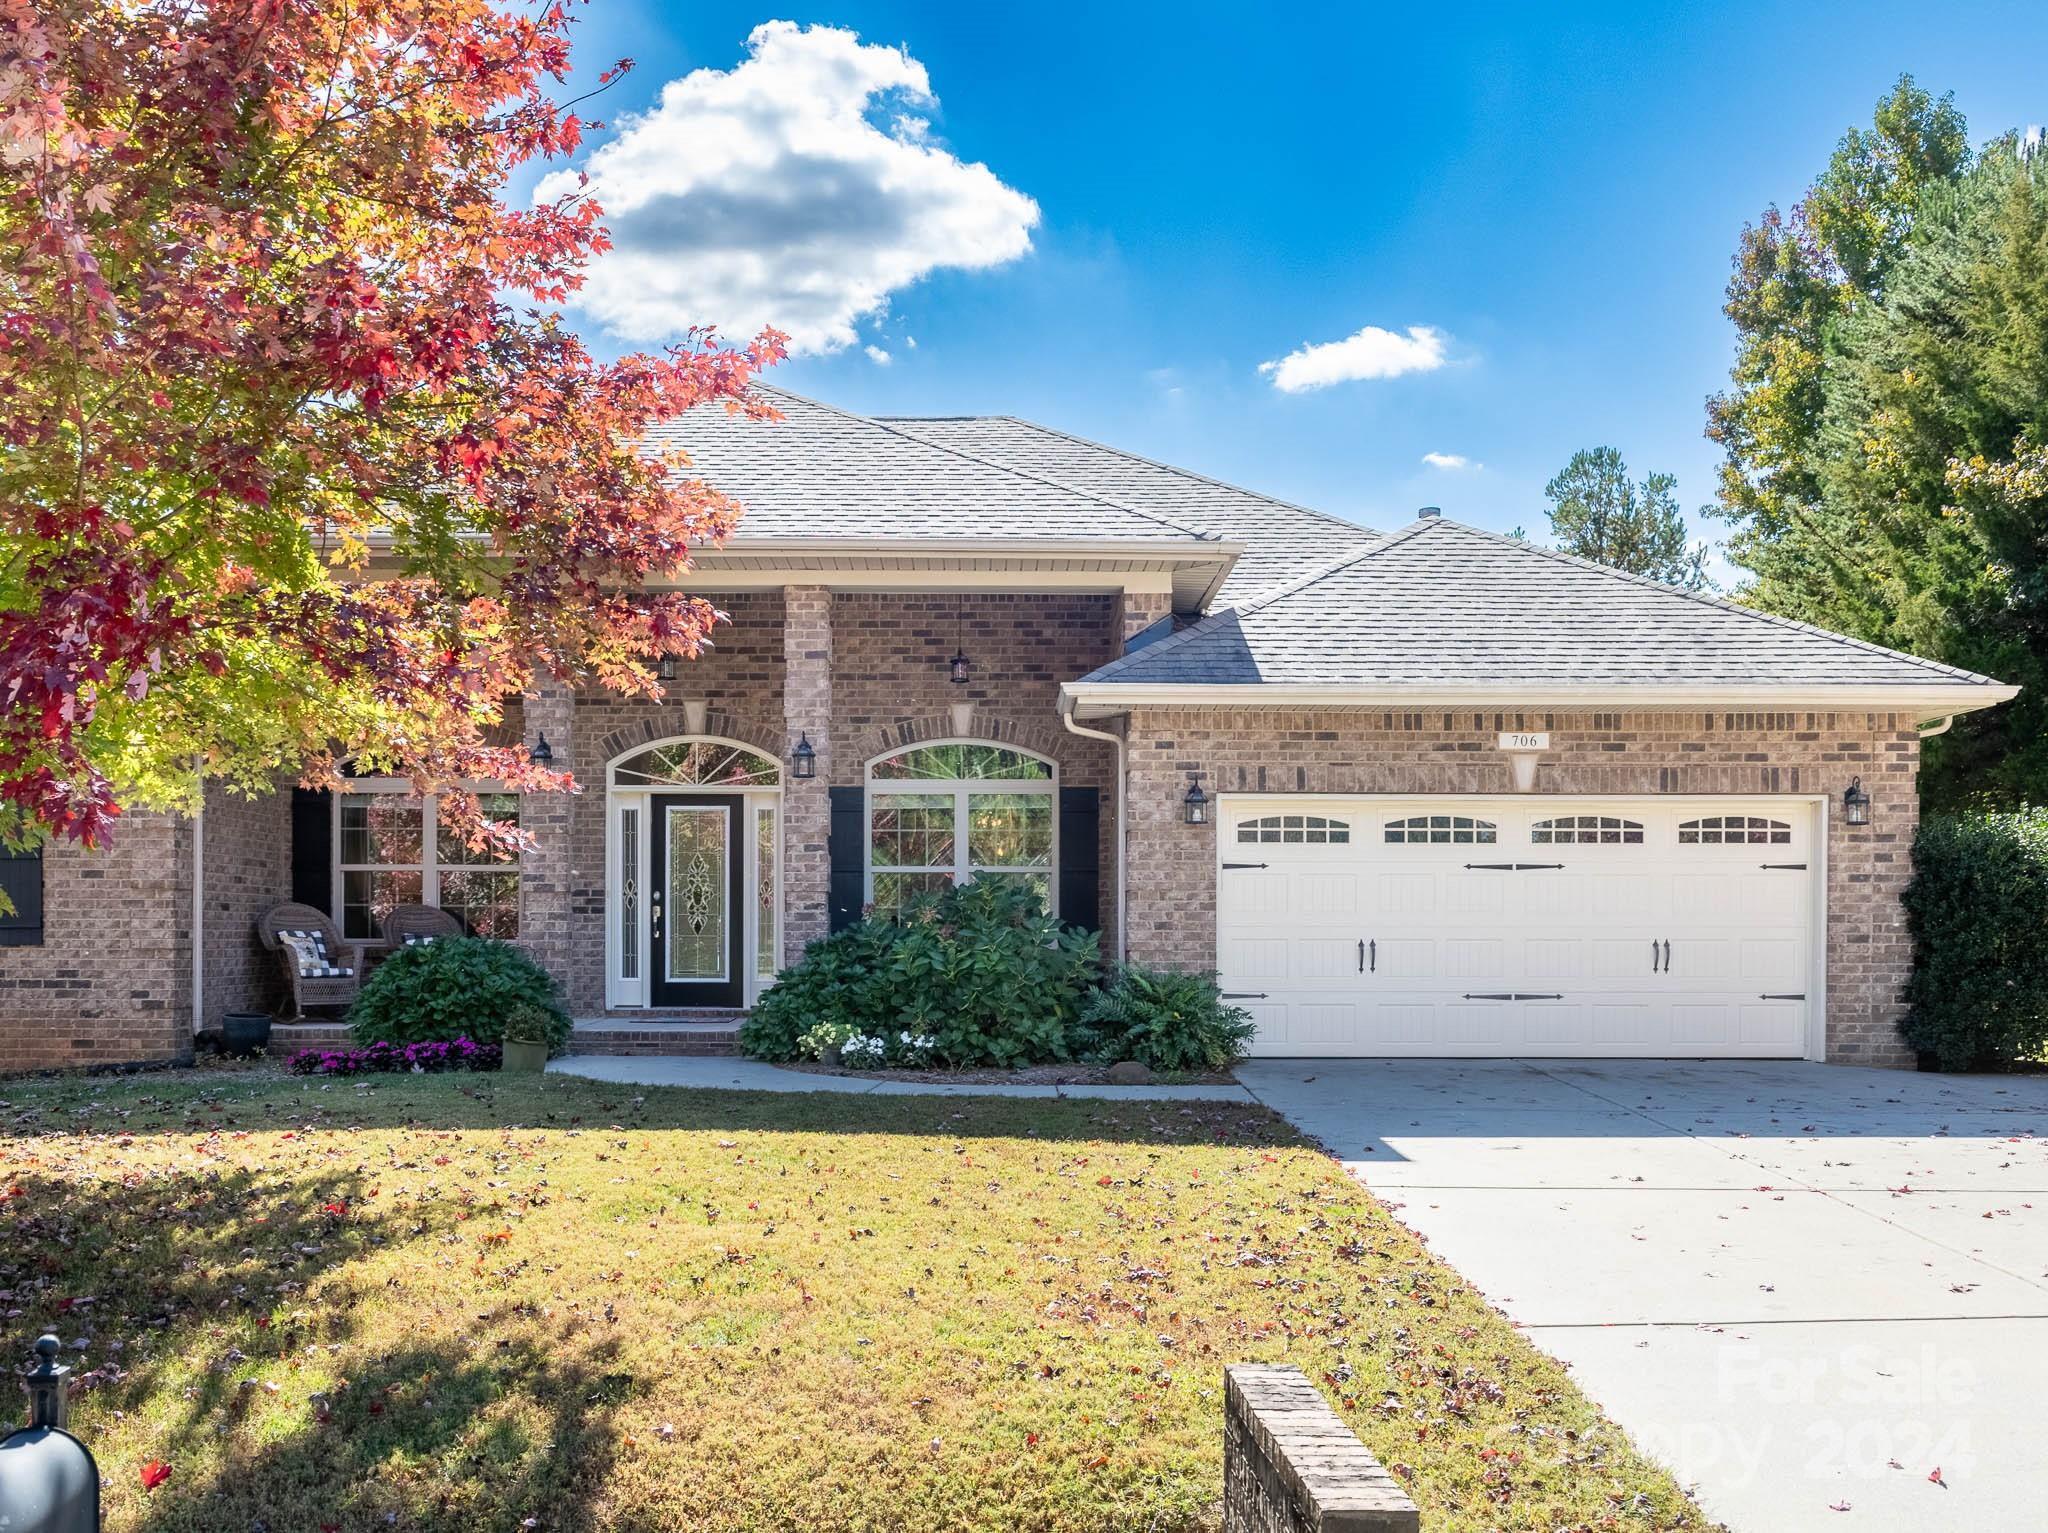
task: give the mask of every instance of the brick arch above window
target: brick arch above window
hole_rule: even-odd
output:
[[[969,738],[1012,747],[1049,759],[1058,759],[1063,743],[1072,743],[1075,737],[1040,723],[976,708],[971,716],[970,727],[963,735],[950,711],[900,719],[863,731],[853,742],[853,758],[866,763],[916,745]]]
[[[603,735],[597,742],[598,759],[610,763],[641,748],[662,741],[690,738],[680,709],[666,706],[651,711],[647,717]],[[701,736],[735,741],[774,759],[781,759],[787,749],[781,722],[712,709],[707,712]]]

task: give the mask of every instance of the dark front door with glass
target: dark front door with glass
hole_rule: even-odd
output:
[[[738,796],[668,795],[653,798],[650,909],[652,942],[651,1003],[658,1007],[738,1007],[744,1002],[743,940],[744,936],[742,801]]]

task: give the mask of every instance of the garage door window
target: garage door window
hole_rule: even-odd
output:
[[[1642,823],[1614,816],[1579,815],[1536,821],[1531,832],[1531,844],[1640,844],[1645,840]]]
[[[1387,843],[1492,844],[1497,841],[1497,828],[1494,823],[1468,816],[1438,814],[1413,816],[1386,822],[1384,838]]]
[[[1705,817],[1681,822],[1678,831],[1679,844],[1790,844],[1791,829],[1788,823],[1769,818],[1750,815],[1731,814]]]
[[[1241,844],[1347,844],[1350,840],[1350,828],[1348,822],[1323,816],[1298,814],[1268,816],[1240,822],[1237,828],[1237,841]]]

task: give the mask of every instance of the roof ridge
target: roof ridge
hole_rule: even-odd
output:
[[[1994,678],[1793,619],[1741,605],[1718,595],[1688,590],[1602,564],[1571,553],[1442,517],[1432,519],[1468,535],[1513,547],[1532,554],[1723,611],[1832,641],[1856,650],[1908,662],[1933,671],[1976,682],[1999,685]]]
[[[1202,541],[1220,541],[1220,534],[1209,530],[1197,529],[1053,478],[980,456],[903,429],[889,418],[865,415],[770,384],[754,382],[750,386],[781,395],[848,420],[868,425],[924,447],[1022,479],[1055,488]]]
[[[1378,536],[1377,530],[1327,512],[1177,465],[1167,463],[1055,427],[1007,413],[975,415],[882,418],[966,421],[1004,421],[1114,455],[1189,479],[1261,500],[1269,504],[1305,514],[1349,530],[1361,530]]]
[[[1384,537],[1367,548],[1351,553],[1285,585],[1246,602],[1206,614],[1200,620],[1175,634],[1118,657],[1092,672],[1084,680],[1101,680],[1141,657],[1156,657],[1214,631],[1211,624],[1220,626],[1224,619],[1256,612],[1376,554],[1405,542],[1427,530],[1434,519],[1424,519]]]

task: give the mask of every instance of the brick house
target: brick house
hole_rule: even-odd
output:
[[[508,724],[578,776],[580,793],[499,799],[537,843],[516,865],[477,864],[398,783],[363,778],[335,796],[291,789],[252,802],[214,794],[199,817],[129,815],[109,854],[62,848],[0,866],[20,910],[0,931],[0,1070],[177,1058],[226,1011],[279,1004],[277,974],[251,937],[257,911],[290,897],[330,910],[349,938],[374,939],[382,908],[421,899],[528,947],[560,977],[586,1047],[629,1047],[724,1028],[809,941],[875,907],[969,876],[1017,878],[1132,961],[1209,969],[1254,1013],[1261,1053],[1797,1057],[1899,1065],[1898,994],[1911,958],[1902,911],[1922,736],[2014,692],[1988,679],[1649,583],[1426,514],[1390,535],[1010,418],[872,419],[772,390],[779,425],[696,411],[665,429],[702,475],[746,504],[742,528],[684,578],[730,615],[704,658],[679,663],[660,703],[556,687],[515,704]]]

